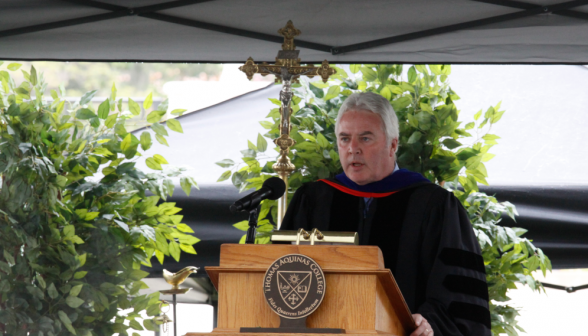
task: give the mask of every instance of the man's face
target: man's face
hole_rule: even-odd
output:
[[[339,149],[340,161],[346,176],[359,185],[364,185],[373,182],[381,180],[393,172],[395,165],[394,155],[398,143],[397,139],[393,139],[390,144],[387,142],[385,133],[383,129],[383,122],[379,115],[368,111],[356,110],[350,110],[344,114],[340,120],[337,138],[337,144]]]

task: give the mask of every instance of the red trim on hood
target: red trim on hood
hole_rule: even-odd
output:
[[[320,179],[319,181],[323,182],[343,192],[354,196],[368,198],[379,198],[386,197],[395,193],[399,190],[390,192],[385,193],[381,193],[363,192],[354,190],[344,186],[332,181],[324,179]]]

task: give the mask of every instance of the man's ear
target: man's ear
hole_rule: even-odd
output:
[[[394,157],[396,152],[397,152],[398,148],[398,138],[393,138],[395,139],[392,139],[390,150],[390,156],[393,157]]]

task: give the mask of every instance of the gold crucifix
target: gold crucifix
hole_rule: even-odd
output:
[[[272,167],[286,184],[286,193],[278,200],[278,230],[281,225],[287,206],[288,177],[295,169],[288,156],[289,149],[295,142],[290,136],[291,127],[290,118],[293,110],[290,106],[293,95],[291,84],[298,82],[299,76],[306,76],[311,78],[315,76],[320,76],[325,84],[331,75],[336,73],[335,69],[331,68],[327,60],[323,61],[320,67],[315,67],[311,65],[300,66],[299,50],[295,50],[294,37],[301,34],[300,30],[296,29],[290,20],[285,27],[278,30],[279,34],[284,37],[284,42],[281,49],[278,53],[275,64],[271,65],[264,62],[260,64],[255,64],[254,60],[250,57],[239,69],[244,72],[249,80],[257,73],[263,76],[273,74],[277,83],[282,82],[283,87],[280,93],[280,99],[281,103],[280,112],[280,137],[274,140],[275,144],[280,148],[280,156],[277,161]]]

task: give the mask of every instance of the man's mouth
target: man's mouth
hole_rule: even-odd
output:
[[[352,162],[351,165],[355,167],[359,167],[363,166],[363,164],[358,162]]]

